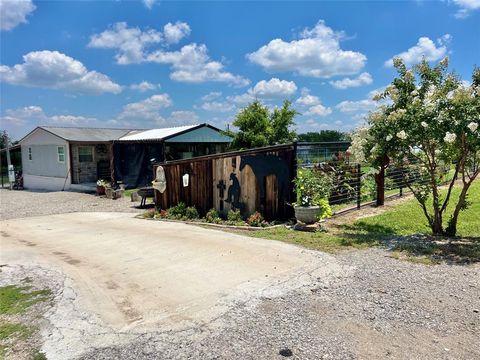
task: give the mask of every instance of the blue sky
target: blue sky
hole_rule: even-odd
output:
[[[480,65],[480,0],[427,1],[315,2],[253,2],[77,1],[21,1],[1,0],[0,114],[1,126],[18,139],[37,125],[149,128],[208,122],[222,128],[232,121],[239,109],[256,97],[271,107],[278,106],[285,98],[290,99],[301,114],[296,120],[299,132],[327,129],[352,130],[373,106],[372,93],[388,84],[395,73],[388,61],[398,55],[411,65],[425,56],[433,62],[449,55],[451,67],[464,79],[469,80],[474,65]]]

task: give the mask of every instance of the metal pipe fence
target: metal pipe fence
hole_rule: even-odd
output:
[[[342,212],[346,210],[359,209],[364,205],[376,202],[379,191],[373,167],[367,164],[360,164],[352,161],[347,151],[349,143],[298,143],[297,160],[298,168],[309,169],[313,171],[318,171],[320,175],[329,176],[333,180],[329,198],[329,202],[334,212]],[[398,166],[391,164],[385,169],[383,194],[385,198],[396,196],[402,196],[410,192],[409,185],[422,186],[430,183],[429,177],[421,174],[415,163],[405,166]],[[437,170],[440,185],[450,182],[454,174],[454,167],[450,164],[441,164]]]

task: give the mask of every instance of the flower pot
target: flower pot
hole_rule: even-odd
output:
[[[320,212],[320,206],[294,206],[295,214],[295,216],[297,220],[306,224],[312,224],[318,221],[318,216]]]
[[[97,184],[96,189],[96,194],[100,196],[101,195],[105,195],[105,187],[101,186],[98,186]]]

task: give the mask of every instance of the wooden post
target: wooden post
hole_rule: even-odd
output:
[[[361,205],[361,166],[359,163],[356,165],[357,179],[356,184],[357,202],[357,209],[360,209]]]

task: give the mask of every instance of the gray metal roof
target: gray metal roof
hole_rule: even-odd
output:
[[[130,133],[135,132],[135,130],[131,129],[122,129],[100,128],[86,128],[64,127],[57,127],[41,126],[41,128],[55,135],[68,141],[89,142],[105,142],[109,141],[116,140]]]

